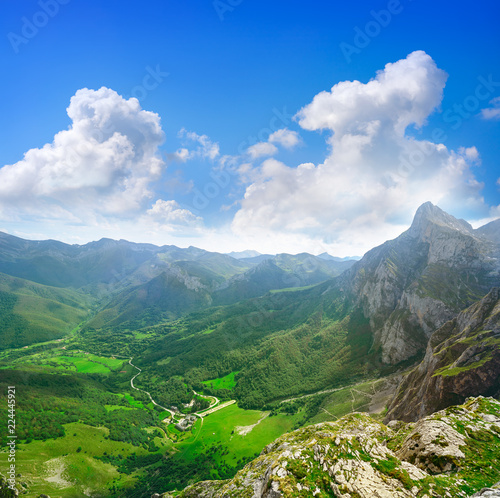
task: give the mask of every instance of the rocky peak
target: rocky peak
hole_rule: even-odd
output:
[[[491,287],[500,285],[500,244],[477,233],[466,221],[456,219],[428,201],[419,208],[409,229],[397,238],[371,250],[342,277],[342,287],[348,290],[350,300],[362,307],[365,317],[369,318],[374,337],[374,350],[380,350],[383,363],[394,364],[423,353],[430,335],[447,321],[453,318],[457,313],[485,295]],[[496,225],[483,232],[494,232]]]
[[[458,219],[447,213],[430,202],[426,202],[419,207],[415,215],[411,226],[408,233],[413,238],[428,237],[432,231],[432,227],[438,227],[445,228],[458,231],[469,235],[473,234],[474,231],[471,225],[463,219]]]
[[[479,236],[487,239],[497,244],[500,244],[500,219],[497,219],[475,230],[475,233]]]

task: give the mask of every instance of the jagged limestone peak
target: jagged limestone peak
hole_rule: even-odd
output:
[[[430,202],[426,202],[420,206],[417,210],[408,233],[413,237],[420,237],[427,229],[430,224],[448,228],[462,232],[469,235],[473,234],[474,231],[471,225],[463,219],[458,219],[449,214]]]

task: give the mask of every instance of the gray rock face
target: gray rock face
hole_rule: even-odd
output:
[[[364,315],[369,318],[374,337],[374,347],[379,350],[383,363],[396,364],[425,351],[426,345],[431,334],[460,311],[483,297],[493,285],[500,285],[500,238],[494,228],[474,230],[465,220],[458,220],[430,203],[426,203],[418,209],[411,227],[399,237],[370,251],[342,277],[342,287],[346,290],[350,300],[362,308]]]
[[[459,463],[465,456],[460,447],[466,446],[465,436],[461,434],[445,422],[441,420],[432,420],[424,419],[418,423],[404,442],[401,449],[396,453],[399,458],[412,462],[418,467],[424,469],[433,474],[438,474],[451,471],[459,466]]]
[[[481,394],[498,396],[500,391],[500,290],[494,287],[484,298],[435,331],[429,341],[424,359],[402,382],[396,395],[389,407],[386,420],[397,419],[412,421],[456,402],[460,402],[473,395]]]
[[[500,498],[500,489],[486,488],[484,488],[479,492],[472,495],[472,498],[480,498],[478,497],[485,498]]]

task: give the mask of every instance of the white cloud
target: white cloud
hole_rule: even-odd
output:
[[[455,152],[447,149],[443,144],[411,138],[405,134],[407,126],[423,126],[428,116],[440,105],[447,76],[426,53],[418,51],[395,63],[389,64],[369,82],[347,81],[336,84],[330,92],[321,92],[297,114],[298,123],[307,130],[329,130],[330,154],[322,164],[307,163],[292,168],[271,158],[252,174],[252,183],[247,188],[239,210],[233,220],[232,227],[236,234],[254,235],[263,240],[283,240],[293,234],[342,253],[359,254],[397,234],[409,223],[416,208],[428,199],[450,211],[467,205],[479,210],[484,207],[479,193],[482,186],[474,177],[470,167],[480,159],[475,146]]]
[[[300,136],[296,131],[292,131],[286,128],[275,131],[271,134],[267,142],[259,142],[247,148],[246,152],[252,160],[259,159],[259,158],[272,156],[278,153],[278,149],[275,144],[277,144],[287,149],[292,149],[301,142]]]
[[[310,130],[329,129],[340,135],[365,135],[367,125],[375,125],[401,135],[410,124],[423,125],[428,115],[440,104],[447,76],[445,72],[439,69],[431,58],[424,51],[417,51],[412,53],[405,59],[386,65],[384,70],[379,71],[374,79],[365,84],[358,81],[347,81],[336,84],[329,92],[324,91],[314,97],[313,101],[298,113],[299,124],[305,129]]]
[[[475,146],[473,146],[468,148],[462,147],[459,148],[459,153],[465,157],[471,162],[478,162],[480,161],[480,157],[479,152]]]
[[[278,130],[271,134],[268,141],[272,143],[277,143],[281,145],[287,149],[291,149],[298,145],[301,141],[299,134],[295,131],[288,130],[287,128]]]
[[[190,150],[183,148],[179,149],[176,153],[178,160],[184,162],[196,158],[208,159],[213,160],[219,156],[220,152],[219,144],[211,141],[207,135],[201,135],[183,128],[178,132],[178,137],[185,140],[187,143],[191,142],[198,143],[198,148]]]
[[[277,147],[271,143],[267,142],[260,142],[248,147],[247,152],[253,160],[262,157],[271,156],[277,153],[278,151]]]
[[[493,120],[500,119],[500,97],[496,97],[490,101],[490,104],[492,104],[492,106],[488,108],[482,109],[481,114],[484,119],[489,119]]]
[[[157,153],[164,136],[158,115],[141,109],[136,98],[126,100],[111,89],[103,87],[96,91],[85,88],[77,91],[71,99],[67,112],[72,121],[70,128],[56,134],[52,143],[45,145],[41,148],[29,150],[19,162],[0,168],[0,209],[12,217],[21,211],[33,214],[42,213],[44,217],[67,218],[77,220],[87,216],[88,212],[121,215],[137,211],[152,194],[149,185],[160,176],[164,165]]]
[[[201,218],[196,216],[190,211],[186,209],[182,209],[175,200],[166,201],[159,198],[147,213],[153,220],[161,224],[176,225],[198,225],[202,222]]]

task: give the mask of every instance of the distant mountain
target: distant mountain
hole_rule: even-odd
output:
[[[495,220],[475,230],[475,233],[480,236],[485,238],[498,244],[500,244],[500,220]]]
[[[227,255],[236,259],[251,258],[253,258],[261,255],[262,254],[257,251],[253,250],[244,250],[246,251],[234,252],[226,253]]]
[[[86,325],[86,329],[94,329],[127,326],[131,328],[139,328],[171,319],[177,318],[183,314],[198,308],[208,306],[211,302],[210,294],[205,286],[201,283],[199,278],[191,276],[176,267],[172,267],[144,284],[124,290],[114,298],[92,319]]]
[[[319,285],[310,289],[280,297],[279,303],[287,313],[287,323],[281,323],[280,328],[297,326],[310,313],[326,314],[331,319],[339,320],[347,316],[362,317],[370,327],[371,353],[385,364],[394,365],[423,355],[429,338],[434,331],[487,293],[492,286],[500,285],[500,220],[475,230],[465,220],[459,220],[427,202],[417,210],[411,227],[397,238],[371,250],[359,261],[339,261],[329,255],[291,254],[266,255],[237,259],[228,255],[210,252],[194,247],[158,246],[105,239],[83,245],[69,245],[54,241],[26,241],[0,232],[0,272],[37,283],[72,290],[98,299],[99,307],[90,325],[94,328],[124,326],[129,322],[139,326],[151,325],[214,305],[228,305],[239,301],[261,297],[269,302],[263,308],[277,309],[276,296],[264,297],[268,292]]]
[[[173,246],[164,246],[160,247],[150,244],[142,244],[119,240],[103,239],[83,245],[70,245],[55,241],[28,241],[0,232],[0,272],[46,285],[84,290],[90,293],[115,291],[133,284],[141,283],[160,274],[173,263],[180,261],[196,261],[209,270],[228,278],[239,272],[247,270],[250,266],[228,256],[193,247],[184,249]]]
[[[266,257],[254,267],[246,272],[233,277],[220,286],[214,296],[214,303],[221,304],[229,304],[245,299],[260,296],[271,290],[302,287],[317,284],[340,274],[354,264],[354,261],[341,261],[325,260],[306,253],[296,255],[280,254],[273,257]]]
[[[356,261],[360,259],[362,259],[361,258],[357,256],[347,257],[341,258],[333,256],[325,252],[320,254],[317,257],[321,259],[335,261],[339,262],[344,261],[349,261],[353,260]]]
[[[251,265],[256,265],[266,260],[272,259],[276,256],[275,255],[267,254],[260,254],[260,255],[252,257],[245,258],[241,258],[240,261],[244,262]]]
[[[73,290],[56,288],[34,283],[30,281],[6,275],[0,273],[0,350],[8,348],[26,346],[33,343],[59,339],[68,333],[87,317],[91,309],[95,304],[94,300]]]
[[[145,364],[160,361],[164,356],[175,357],[166,367],[162,362],[161,370],[167,375],[197,376],[203,380],[239,371],[236,393],[241,406],[257,408],[282,397],[349,383],[368,375],[380,375],[419,361],[423,356],[432,333],[489,292],[491,287],[500,285],[498,245],[492,238],[447,214],[428,202],[419,208],[410,228],[398,237],[368,252],[360,261],[339,263],[305,255],[278,255],[223,283],[213,295],[214,304],[237,303],[185,316],[183,320],[190,340],[166,334],[164,345],[158,344],[154,352],[144,358]],[[353,265],[340,275],[308,287],[306,278],[323,278],[331,269],[324,266],[332,263]],[[283,285],[282,291],[262,294],[266,288]]]
[[[213,305],[226,305],[263,295],[272,290],[307,286],[322,282],[340,274],[352,265],[353,261],[338,262],[322,260],[307,253],[296,255],[282,254],[266,259],[256,265],[246,264],[247,259],[237,260],[227,255],[205,252],[195,260],[178,261],[162,266],[162,274],[170,277],[157,280],[155,288],[160,285],[166,286],[162,292],[146,293],[147,299],[141,299],[145,294],[144,288],[148,285],[149,277],[155,278],[156,271],[148,275],[147,281],[138,282],[138,286],[129,286],[120,291],[112,301],[107,304],[87,326],[96,328],[121,326],[134,318],[134,326],[154,325],[160,321],[175,318],[187,312]],[[178,295],[175,300],[172,287]],[[142,268],[140,275],[146,274]],[[132,281],[132,275],[127,281]]]
[[[500,303],[499,288],[494,288],[484,298],[456,316],[433,333],[429,341],[424,359],[401,383],[399,391],[389,407],[386,420],[398,419],[409,421],[415,421],[424,416],[455,403],[464,402],[466,398],[479,394],[500,397]]]

